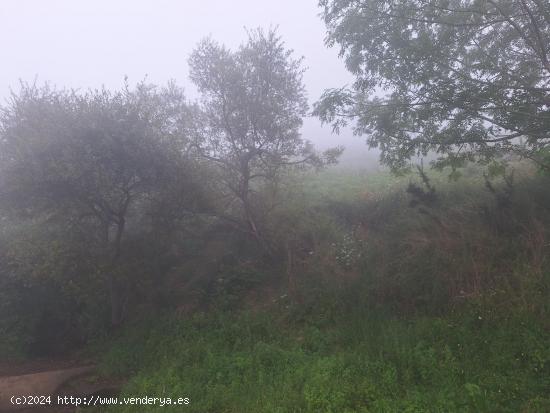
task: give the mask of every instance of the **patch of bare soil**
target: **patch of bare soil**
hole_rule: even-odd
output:
[[[91,360],[84,360],[76,356],[62,359],[50,358],[42,358],[22,361],[12,360],[8,360],[0,361],[0,377],[11,376],[16,376],[47,371],[67,369],[84,365],[93,364]]]
[[[76,406],[57,404],[57,396],[65,396],[84,397],[93,395],[110,396],[117,395],[122,385],[122,381],[109,379],[97,375],[95,368],[90,361],[76,358],[61,359],[42,359],[19,362],[7,361],[0,363],[0,412],[14,412],[21,413],[42,412],[46,413],[65,412],[76,412]],[[34,395],[43,396],[51,396],[51,405],[29,407],[19,406],[13,406],[9,400],[12,395],[30,396]]]

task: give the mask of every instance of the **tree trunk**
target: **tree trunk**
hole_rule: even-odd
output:
[[[110,299],[111,305],[111,327],[115,329],[121,325],[123,316],[121,295],[119,286],[117,282],[116,277],[113,272],[111,272],[109,278]]]
[[[263,240],[260,235],[255,222],[253,215],[252,208],[250,204],[249,192],[250,178],[249,180],[250,173],[247,169],[243,174],[243,180],[242,184],[240,197],[243,204],[246,224],[248,227],[248,229],[254,238],[263,246]]]
[[[250,199],[250,176],[252,175],[247,161],[241,169],[241,175],[242,175],[240,187],[237,195],[243,204],[245,224],[248,232],[261,247],[268,256],[273,257],[273,251],[260,232],[255,221],[253,210]]]
[[[121,252],[121,242],[125,226],[125,222],[124,218],[120,218],[117,223],[114,244],[114,249],[110,264],[109,272],[109,284],[111,307],[111,324],[112,328],[117,328],[122,323],[123,317],[123,307],[121,289],[120,283],[118,281],[116,275],[116,267],[118,263]]]

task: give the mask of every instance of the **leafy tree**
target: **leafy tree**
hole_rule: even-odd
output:
[[[102,258],[102,267],[108,278],[111,303],[112,325],[118,325],[123,317],[126,286],[119,270],[125,234],[143,227],[149,215],[167,210],[162,201],[171,199],[172,207],[192,209],[199,198],[191,162],[184,156],[187,106],[182,91],[172,84],[162,90],[141,82],[134,90],[126,86],[122,91],[112,92],[103,89],[81,93],[23,84],[20,93],[13,95],[8,105],[2,109],[0,121],[0,161],[1,175],[0,190],[4,206],[11,207],[28,217],[45,217],[47,223],[62,223],[64,227],[86,233],[88,248],[96,248]]]
[[[383,0],[320,0],[328,33],[326,43],[330,46],[338,44],[347,66],[356,79],[352,87],[326,90],[314,111],[323,121],[332,123],[336,129],[355,120],[355,133],[368,135],[369,146],[381,148],[383,162],[396,168],[402,167],[412,157],[434,151],[440,155],[439,165],[459,166],[468,160],[487,161],[502,155],[514,154],[531,159],[548,169],[550,165],[547,156],[550,139],[550,2],[541,0],[404,0],[399,2]]]
[[[199,44],[190,57],[191,78],[202,94],[201,117],[196,146],[202,156],[216,164],[226,203],[223,215],[228,220],[232,221],[237,229],[244,232],[265,246],[265,238],[259,225],[260,201],[257,190],[263,184],[274,184],[282,171],[290,167],[313,165],[319,166],[335,161],[340,149],[329,150],[322,155],[317,154],[310,143],[302,138],[300,131],[303,117],[307,114],[308,106],[302,79],[303,71],[300,59],[295,59],[274,30],[266,32],[259,29],[248,33],[248,41],[234,52],[210,39],[205,39]]]

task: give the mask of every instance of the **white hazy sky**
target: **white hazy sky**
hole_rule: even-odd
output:
[[[246,39],[245,28],[277,26],[288,47],[294,49],[297,56],[304,56],[307,69],[304,79],[311,103],[318,99],[325,88],[341,86],[352,81],[336,49],[329,49],[324,45],[325,29],[316,0],[42,0],[0,0],[0,55],[0,102],[4,102],[11,88],[17,88],[20,79],[27,81],[51,82],[59,87],[82,88],[105,86],[109,88],[119,88],[123,83],[124,76],[128,75],[130,82],[137,82],[146,76],[150,82],[161,84],[173,78],[193,95],[188,75],[187,59],[197,42],[208,35],[234,49]],[[318,119],[306,119],[302,135],[322,148],[342,144],[348,147],[353,146],[354,157],[367,151],[360,137],[352,137],[348,130],[340,136],[332,136],[328,127],[321,128]]]

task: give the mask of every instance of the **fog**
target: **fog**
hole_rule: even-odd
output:
[[[151,82],[161,84],[173,79],[184,86],[190,99],[197,96],[188,78],[187,59],[197,42],[205,36],[209,36],[235,49],[246,37],[246,28],[278,26],[280,34],[296,56],[303,56],[307,69],[304,79],[311,104],[317,100],[325,88],[343,86],[352,80],[336,50],[327,48],[324,43],[325,27],[319,15],[317,0],[290,1],[224,0],[183,1],[171,0],[107,0],[85,1],[57,0],[3,0],[0,4],[0,35],[3,41],[0,75],[0,101],[5,102],[11,88],[17,89],[19,80],[49,82],[57,86],[82,89],[99,87],[120,88],[126,75],[133,84],[145,77]],[[322,127],[318,119],[308,118],[304,120],[303,135],[321,149],[341,144],[347,148],[340,163],[362,167],[375,166],[377,155],[368,151],[362,137],[353,136],[350,130],[343,130],[339,136],[333,135],[329,127]]]

